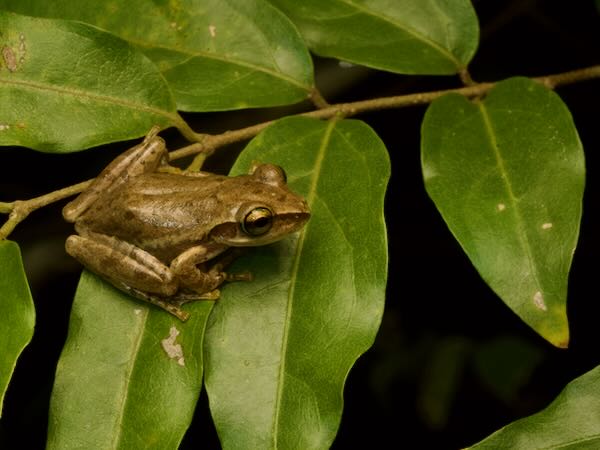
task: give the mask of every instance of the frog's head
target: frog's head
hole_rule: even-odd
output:
[[[291,191],[287,185],[285,172],[278,166],[270,164],[255,165],[250,175],[229,178],[224,182],[231,185],[223,188],[222,192],[227,192],[227,201],[222,202],[230,206],[227,212],[228,219],[211,230],[210,237],[216,242],[231,246],[255,246],[268,244],[276,241],[302,228],[310,217],[310,210],[305,199]]]

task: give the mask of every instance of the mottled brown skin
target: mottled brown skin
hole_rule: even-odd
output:
[[[185,321],[189,315],[179,308],[188,301],[219,298],[218,287],[226,280],[250,279],[250,274],[232,275],[222,271],[233,258],[232,254],[217,258],[230,248],[263,245],[274,242],[302,228],[310,216],[307,202],[287,188],[284,172],[278,166],[263,164],[254,166],[249,175],[229,177],[200,172],[179,172],[167,165],[168,154],[161,138],[151,133],[143,143],[125,152],[104,169],[88,189],[64,208],[63,217],[74,224],[77,234],[67,238],[66,250],[86,267],[106,279],[118,288],[139,298],[156,304]]]

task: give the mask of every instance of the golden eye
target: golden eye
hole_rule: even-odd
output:
[[[273,216],[271,212],[268,208],[262,207],[258,207],[247,213],[241,225],[242,225],[242,230],[247,234],[251,236],[260,236],[265,234],[271,229]]]

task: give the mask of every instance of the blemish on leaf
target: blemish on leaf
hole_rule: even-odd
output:
[[[0,124],[0,131],[4,131],[10,129],[10,125],[6,124]]]
[[[543,311],[547,311],[547,307],[544,300],[542,293],[538,291],[534,294],[533,299],[534,305],[539,309]]]
[[[546,223],[542,224],[541,228],[545,230],[549,229],[553,227],[553,224],[551,223]]]
[[[2,57],[5,65],[10,72],[15,72],[18,67],[17,62],[17,58],[12,48],[5,45],[2,49]]]
[[[185,366],[185,361],[184,359],[182,346],[178,343],[176,343],[176,339],[180,332],[174,325],[170,329],[169,336],[161,341],[162,347],[170,359],[175,359],[177,363],[181,366]]]
[[[213,25],[209,25],[208,29],[209,29],[210,36],[214,38],[215,36],[216,38],[216,27]]]
[[[496,207],[498,212],[504,211],[506,209],[506,205],[502,203],[498,203]]]
[[[141,309],[137,308],[135,309],[134,310],[134,314],[136,315],[140,315],[142,311]]]

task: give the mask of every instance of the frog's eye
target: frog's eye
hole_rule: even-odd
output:
[[[241,225],[244,232],[251,236],[260,236],[266,233],[271,229],[273,218],[272,213],[268,208],[262,207],[257,207],[248,213],[244,218]]]

